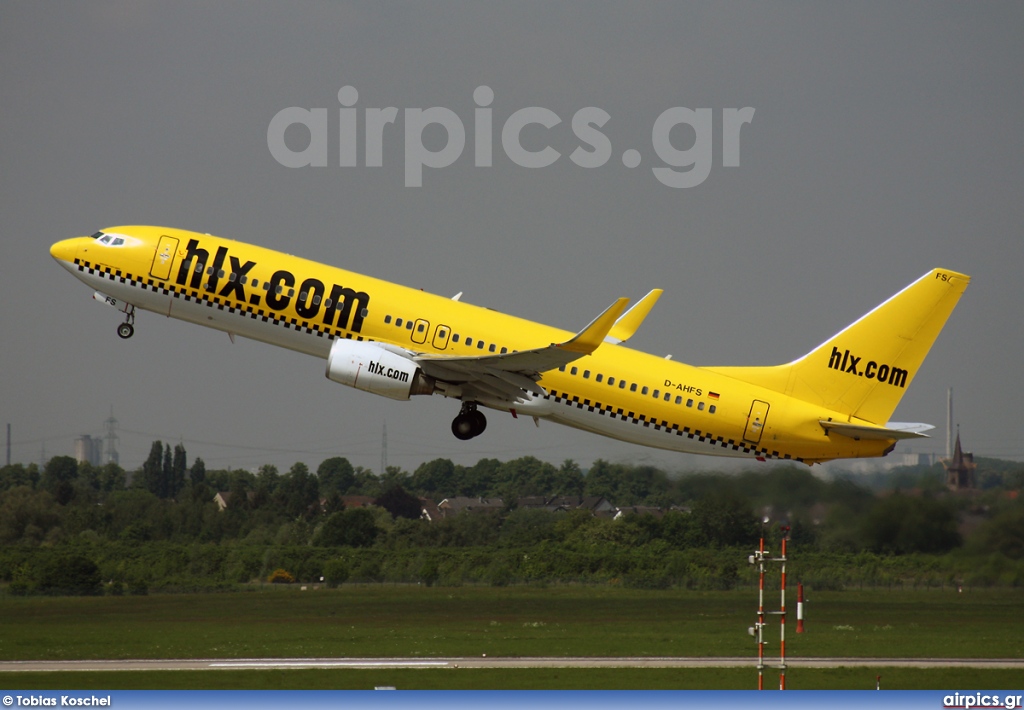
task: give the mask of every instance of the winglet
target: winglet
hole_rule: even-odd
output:
[[[625,298],[620,298],[594,320],[590,324],[571,339],[555,346],[559,349],[582,354],[590,354],[601,344],[627,306],[629,299]]]
[[[653,289],[619,318],[613,326],[605,340],[613,344],[619,344],[633,336],[662,294],[663,289]]]

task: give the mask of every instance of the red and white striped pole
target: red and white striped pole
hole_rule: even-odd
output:
[[[786,669],[785,658],[785,634],[786,612],[785,600],[786,582],[786,572],[785,568],[786,558],[786,536],[788,529],[783,531],[783,535],[781,543],[781,598],[780,621],[780,690],[785,690],[785,673]]]
[[[796,633],[800,634],[804,632],[803,608],[804,600],[802,582],[798,586],[797,613],[797,624]]]
[[[764,606],[764,579],[765,575],[764,560],[765,548],[763,533],[760,539],[758,559],[759,571],[759,601],[757,635],[758,647],[758,690],[763,690],[764,646],[763,633],[765,617]]]

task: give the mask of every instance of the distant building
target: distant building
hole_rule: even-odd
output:
[[[341,496],[341,500],[346,510],[350,509],[366,507],[372,507],[374,499],[373,497],[360,495],[347,495]]]
[[[437,504],[429,499],[421,497],[419,498],[421,505],[421,519],[427,520],[429,523],[440,519],[442,516]]]
[[[665,510],[656,506],[638,506],[629,506],[619,507],[616,512],[613,519],[618,520],[622,519],[631,514],[642,516],[645,515],[651,515],[658,519],[664,518]]]
[[[847,471],[852,473],[869,474],[881,471],[889,471],[896,468],[903,467],[930,466],[941,461],[940,455],[932,453],[893,452],[884,457],[859,459],[841,459],[825,463],[823,466],[825,470],[834,471]]]
[[[478,512],[490,510],[496,510],[501,511],[504,507],[504,501],[500,498],[492,498],[494,499],[458,496],[445,499],[440,502],[437,507],[441,517],[449,517],[464,512]]]
[[[100,462],[102,445],[101,440],[94,439],[89,435],[82,435],[75,440],[75,458],[79,464],[88,463],[94,466],[99,466]]]
[[[974,475],[975,467],[973,452],[963,452],[958,431],[952,458],[942,461],[947,473],[946,484],[949,489],[954,491],[974,489],[975,485]]]
[[[588,510],[594,515],[600,517],[611,517],[615,512],[615,507],[604,498],[599,496],[528,496],[517,499],[517,509],[527,509],[544,510],[550,512],[566,512],[572,510],[583,509]]]
[[[230,491],[220,491],[213,496],[213,500],[221,511],[226,510],[230,505],[233,498],[233,493]],[[246,491],[246,500],[251,504],[255,498],[255,493],[252,491]]]

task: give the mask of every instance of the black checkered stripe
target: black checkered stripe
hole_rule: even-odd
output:
[[[340,337],[362,341],[363,337],[342,330],[279,315],[272,311],[261,309],[257,309],[250,305],[237,305],[229,300],[190,289],[186,289],[166,282],[140,277],[104,266],[95,265],[77,258],[73,261],[80,271],[113,281],[180,299],[217,308],[218,310],[249,317],[258,320],[320,337],[326,337],[330,340]]]
[[[802,461],[804,459],[764,448],[753,447],[748,444],[687,427],[681,427],[677,424],[633,412],[598,402],[592,402],[588,399],[582,399],[578,396],[552,390],[546,398],[555,402],[619,420],[695,440],[722,448],[766,458]]]

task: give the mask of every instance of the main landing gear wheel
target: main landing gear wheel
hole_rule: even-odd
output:
[[[452,432],[459,440],[469,440],[481,434],[485,429],[487,424],[485,416],[477,408],[475,403],[464,403],[459,415],[452,422]]]

